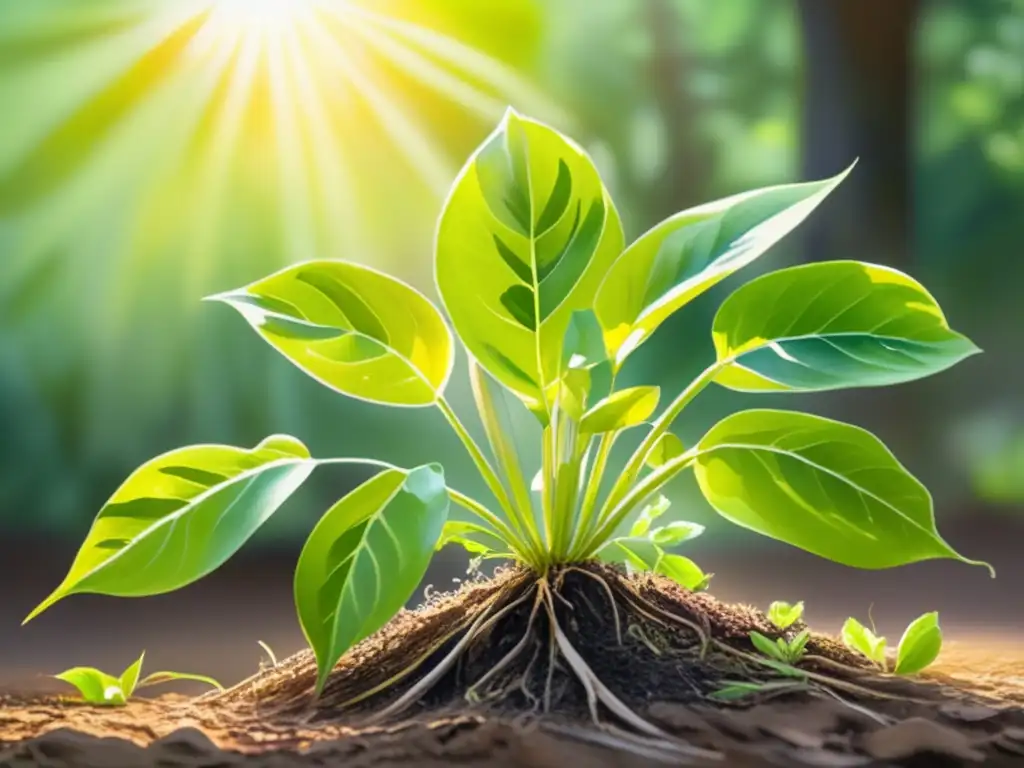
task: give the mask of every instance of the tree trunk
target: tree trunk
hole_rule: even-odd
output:
[[[805,225],[804,242],[808,261],[849,258],[882,264],[913,274],[912,128],[914,35],[920,8],[919,0],[798,0],[805,52],[803,135],[803,178],[814,179],[834,175],[858,158],[858,164],[845,183]],[[929,460],[928,439],[924,431],[927,397],[920,383],[879,390],[860,390],[823,397],[825,410],[881,432],[895,451],[923,464]]]

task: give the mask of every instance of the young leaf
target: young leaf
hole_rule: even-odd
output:
[[[94,668],[82,667],[76,667],[56,675],[55,678],[73,685],[80,693],[86,703],[104,706],[122,706],[126,704],[128,698],[123,690],[121,680]]]
[[[613,539],[603,546],[597,553],[598,558],[605,562],[616,563],[623,563],[639,571],[648,571],[668,577],[687,589],[697,591],[705,589],[710,578],[691,560],[682,556],[667,553],[659,546],[646,538],[621,537]]]
[[[938,657],[942,644],[942,633],[938,623],[938,612],[932,612],[923,615],[911,623],[903,634],[898,647],[895,671],[896,675],[910,675],[918,673],[930,665]]]
[[[472,554],[485,555],[490,555],[496,552],[506,552],[508,547],[498,534],[477,523],[450,520],[444,525],[441,537],[434,550],[438,551],[448,544],[458,544]]]
[[[657,407],[660,396],[660,388],[655,386],[640,386],[617,391],[597,403],[584,414],[580,423],[581,433],[593,434],[620,430],[640,424],[647,420]]]
[[[736,682],[728,683],[709,694],[709,698],[725,702],[730,702],[742,700],[756,694],[761,693],[769,689],[769,684],[750,683],[748,682],[738,681]]]
[[[212,687],[218,690],[224,690],[223,685],[213,678],[207,676],[196,674],[167,671],[159,671],[147,675],[138,685],[139,688],[171,682],[182,681],[186,681],[203,683]],[[268,648],[264,645],[265,650]]]
[[[356,398],[394,406],[426,406],[434,404],[447,383],[454,361],[454,344],[449,330],[439,311],[423,295],[401,281],[364,266],[341,261],[313,261],[292,266],[240,289],[209,298],[233,306],[268,343],[304,372],[331,389]]]
[[[154,595],[169,592],[191,583],[219,567],[247,541],[309,475],[315,465],[304,445],[293,437],[272,436],[250,450],[223,445],[203,445],[173,450],[146,463],[130,476],[100,511],[62,584],[25,619],[26,623],[62,598],[74,594],[89,593],[125,597]]]
[[[301,626],[315,654],[318,668],[317,693],[321,691],[335,663],[356,643],[377,631],[399,611],[414,593],[429,564],[447,519],[449,498],[440,466],[428,465],[409,471],[394,469],[383,471],[340,500],[325,514],[311,534],[300,555],[294,579],[295,599]]]
[[[768,657],[787,664],[790,660],[782,648],[774,641],[762,634],[756,631],[751,631],[749,634],[750,639],[754,646],[763,654]]]
[[[872,631],[852,617],[847,619],[842,629],[841,638],[846,647],[861,654],[884,669],[886,662],[886,639],[875,635]]]
[[[704,573],[698,565],[688,558],[680,555],[669,553],[663,553],[656,566],[656,572],[671,579],[685,588],[695,592],[703,591],[707,588],[712,575]]]
[[[980,351],[968,339],[950,329],[939,306],[927,291],[910,277],[886,267],[850,261],[836,261],[797,266],[764,275],[739,288],[721,306],[714,321],[713,336],[719,362],[725,364],[714,381],[736,390],[816,391],[852,387],[882,386],[910,381],[941,371]]]
[[[645,458],[645,462],[647,466],[653,469],[657,469],[673,459],[681,455],[685,452],[685,448],[682,442],[674,433],[666,432],[657,440]]]
[[[816,416],[787,411],[751,410],[729,416],[712,428],[700,441],[695,460],[696,477],[703,494],[720,515],[737,524],[842,564],[865,569],[880,569],[936,558],[950,558],[982,566],[956,553],[936,531],[931,496],[875,436],[857,427]]]
[[[803,630],[794,637],[788,644],[788,654],[791,662],[796,662],[803,656],[807,644],[810,638],[810,634],[809,630]]]
[[[129,666],[122,674],[119,680],[121,689],[126,700],[130,698],[134,692],[138,684],[145,653],[144,651],[138,659]]]
[[[657,498],[654,502],[645,506],[630,529],[629,537],[643,537],[647,535],[654,520],[662,516],[670,508],[671,502],[663,495]]]
[[[436,278],[441,297],[458,333],[474,358],[493,376],[523,399],[536,414],[548,414],[548,389],[559,377],[564,337],[574,312],[591,308],[600,281],[623,246],[622,225],[593,163],[581,148],[551,128],[511,111],[469,160],[456,181],[440,217],[435,246]]]
[[[649,537],[655,543],[664,547],[671,547],[700,536],[705,530],[704,526],[694,523],[682,521],[676,521],[651,531]]]
[[[782,601],[776,601],[771,604],[767,615],[770,622],[780,630],[785,630],[801,619],[804,611],[804,604],[802,601],[792,604]]]
[[[848,169],[834,178],[820,181],[771,187],[747,192],[681,212],[660,223],[627,248],[611,267],[598,292],[595,308],[605,332],[609,352],[618,365],[641,344],[675,311],[734,272],[753,261],[802,222],[849,173]]]

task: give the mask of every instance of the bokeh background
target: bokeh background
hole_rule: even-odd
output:
[[[873,617],[892,635],[918,613],[938,607],[950,634],[997,633],[1024,623],[1024,512],[1024,0],[78,0],[0,0],[0,564],[0,686],[42,685],[40,675],[83,663],[119,670],[145,647],[154,664],[238,679],[256,668],[261,638],[285,654],[303,645],[290,599],[291,571],[302,541],[326,506],[366,476],[358,470],[327,471],[282,509],[240,556],[206,580],[177,594],[142,600],[73,597],[23,629],[19,619],[61,579],[95,512],[134,466],[173,447],[202,441],[250,445],[273,431],[299,435],[317,455],[365,455],[407,465],[440,459],[456,487],[486,496],[459,444],[436,412],[386,409],[334,396],[276,355],[229,310],[199,301],[205,295],[241,285],[290,263],[316,257],[344,258],[386,269],[431,294],[433,224],[455,172],[510,104],[567,132],[589,149],[605,175],[632,238],[676,210],[755,186],[830,176],[860,157],[856,171],[801,229],[741,276],[798,262],[848,257],[887,264],[911,273],[936,295],[953,323],[987,352],[935,378],[886,390],[752,398],[720,390],[706,392],[675,429],[687,442],[728,412],[753,404],[802,408],[869,426],[935,492],[940,530],[965,554],[994,562],[1000,578],[954,563],[927,563],[883,573],[852,572],[735,529],[715,517],[687,478],[672,485],[673,513],[710,527],[689,553],[710,572],[717,595],[766,605],[772,598],[807,599],[809,617],[825,630],[874,604]],[[733,278],[685,308],[634,356],[626,376],[676,391],[712,357],[708,328],[714,309],[741,278]],[[465,575],[465,557],[446,550],[428,579],[439,590]],[[452,386],[453,401],[472,422],[463,360]]]

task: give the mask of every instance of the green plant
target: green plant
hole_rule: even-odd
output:
[[[444,396],[455,358],[455,341],[442,313],[419,292],[371,268],[343,261],[308,261],[212,299],[235,308],[264,340],[319,383],[348,396],[395,407],[436,407],[461,439],[494,497],[489,505],[450,488],[436,463],[407,469],[376,461],[346,458],[313,459],[299,439],[273,435],[252,449],[202,444],[165,453],[137,469],[102,508],[64,581],[28,617],[77,592],[137,597],[176,590],[217,569],[320,466],[362,463],[377,473],[328,509],[304,544],[293,586],[299,619],[319,664],[318,693],[338,659],[356,643],[378,630],[411,598],[439,544],[457,542],[477,556],[509,557],[536,573],[535,592],[551,621],[553,646],[596,697],[635,725],[574,649],[556,622],[551,574],[571,564],[600,558],[664,574],[688,587],[703,588],[709,579],[691,560],[665,550],[700,534],[700,525],[678,522],[653,528],[667,501],[643,505],[686,469],[693,469],[701,491],[717,513],[741,526],[852,567],[878,569],[934,558],[966,559],[952,549],[936,531],[931,497],[878,440],[858,427],[790,410],[747,410],[725,418],[688,449],[669,430],[676,418],[710,384],[747,392],[804,392],[897,384],[936,373],[979,351],[969,340],[950,329],[935,300],[912,278],[885,267],[845,260],[788,268],[753,280],[726,298],[713,323],[714,362],[656,415],[662,392],[656,386],[617,388],[617,377],[628,358],[672,313],[763,254],[809,215],[845,177],[759,189],[678,213],[626,246],[617,212],[594,166],[583,150],[551,128],[510,111],[458,176],[439,220],[435,246],[436,283],[451,322],[468,351],[471,388],[492,455],[486,455]],[[529,484],[509,424],[507,392],[533,413],[543,430],[541,470]],[[611,458],[616,441],[631,428],[647,432],[623,467],[612,469]],[[462,641],[444,662],[387,710],[412,702],[466,645]],[[448,520],[451,502],[469,512],[471,520]]]
[[[136,690],[144,687],[176,681],[193,681],[207,684],[218,689],[223,689],[219,682],[210,677],[186,673],[164,671],[152,673],[140,679],[145,652],[119,676],[113,676],[94,668],[86,667],[74,667],[53,677],[73,685],[80,693],[84,701],[91,704],[105,706],[124,706]]]
[[[933,663],[938,656],[942,646],[942,634],[938,622],[938,612],[931,612],[922,615],[909,624],[902,637],[897,648],[897,659],[893,672],[898,675],[910,675],[918,673]],[[844,625],[842,632],[842,639],[845,645],[852,650],[861,654],[873,662],[883,671],[888,671],[888,661],[886,651],[887,643],[885,638],[877,636],[873,630],[865,627],[853,618],[849,618]]]
[[[786,630],[802,618],[804,610],[804,604],[802,601],[792,604],[782,601],[775,601],[770,606],[767,616],[769,620],[774,626],[780,630]]]
[[[810,636],[809,630],[803,630],[791,639],[781,637],[774,641],[759,632],[751,631],[749,637],[756,648],[767,657],[788,665],[796,664],[803,656],[805,652],[805,648]]]

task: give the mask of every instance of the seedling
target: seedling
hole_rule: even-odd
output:
[[[54,676],[55,678],[68,683],[77,688],[85,702],[101,706],[125,706],[136,690],[149,686],[176,681],[192,681],[205,683],[218,689],[223,689],[219,682],[210,677],[192,674],[165,671],[153,673],[140,680],[141,671],[145,652],[119,676],[113,676],[94,668],[86,667],[76,667]]]
[[[781,637],[774,641],[759,632],[753,631],[749,633],[750,638],[755,647],[767,657],[788,665],[796,664],[803,656],[805,652],[805,648],[810,636],[809,630],[804,630],[789,640]]]
[[[933,663],[938,656],[942,646],[942,634],[938,622],[938,612],[929,612],[912,621],[903,634],[897,649],[897,660],[893,672],[898,675],[913,675],[923,670]],[[888,671],[888,662],[886,652],[886,639],[878,636],[871,630],[863,626],[855,618],[849,618],[842,629],[842,638],[845,645],[852,650],[861,654],[873,662],[883,671]]]
[[[171,451],[138,468],[104,505],[64,581],[29,615],[30,620],[70,594],[89,593],[134,597],[178,590],[222,566],[318,467],[360,463],[376,473],[326,512],[304,545],[293,580],[298,617],[319,665],[315,691],[321,692],[336,662],[356,643],[377,631],[413,596],[438,545],[458,543],[477,556],[512,558],[525,580],[496,595],[481,617],[463,629],[454,649],[377,715],[391,716],[418,700],[475,642],[488,643],[490,625],[511,611],[535,606],[514,656],[538,641],[549,649],[542,657],[583,680],[595,718],[598,702],[640,731],[661,733],[629,711],[601,682],[562,628],[563,576],[578,564],[599,559],[660,573],[690,588],[704,588],[708,578],[691,560],[667,550],[697,537],[701,526],[679,522],[653,527],[666,502],[645,505],[686,469],[693,470],[702,494],[722,517],[746,528],[851,567],[879,569],[935,558],[966,560],[942,539],[935,527],[931,497],[876,437],[852,425],[790,410],[756,409],[729,415],[689,447],[669,431],[678,417],[709,384],[745,392],[806,392],[896,384],[938,373],[980,350],[951,328],[934,298],[912,278],[888,267],[852,261],[828,261],[785,269],[756,278],[725,299],[712,324],[714,361],[665,407],[659,386],[620,387],[619,375],[629,358],[675,311],[755,260],[804,220],[847,176],[755,190],[678,213],[626,246],[618,213],[592,161],[580,147],[548,126],[510,111],[459,174],[441,213],[435,241],[435,281],[449,320],[424,296],[404,283],[366,266],[344,261],[307,261],[210,299],[236,309],[263,340],[319,383],[341,394],[386,406],[438,408],[466,448],[494,498],[484,503],[451,487],[437,463],[408,468],[357,458],[314,458],[297,438],[275,434],[253,448],[205,444]],[[469,354],[469,379],[491,455],[478,444],[444,395],[456,357],[450,322]],[[537,424],[541,462],[534,484],[510,428],[510,405]],[[623,466],[611,462],[617,439],[634,428],[646,433]],[[607,571],[587,571],[614,596]],[[468,519],[449,519],[451,504],[468,513]],[[414,674],[412,663],[392,681]],[[692,350],[694,337],[677,344]]]
[[[784,631],[801,619],[804,611],[804,604],[802,601],[795,604],[790,604],[783,601],[776,601],[771,604],[767,615],[770,622],[779,630]]]

